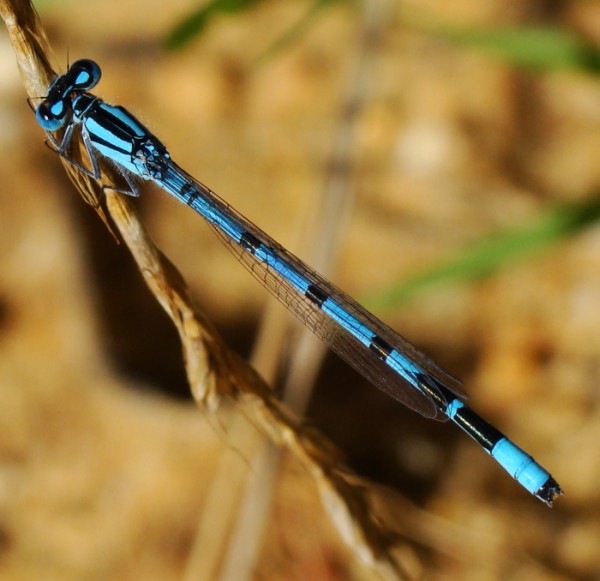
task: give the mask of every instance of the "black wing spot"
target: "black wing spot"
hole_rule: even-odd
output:
[[[321,308],[323,304],[329,297],[329,295],[318,287],[314,285],[309,285],[305,293],[305,295],[311,302],[315,304],[320,308]]]
[[[240,243],[243,248],[248,251],[254,254],[261,245],[260,240],[255,236],[249,232],[246,231],[240,238]]]
[[[436,378],[428,374],[420,373],[411,373],[417,385],[419,385],[422,392],[434,402],[437,408],[446,413],[447,408],[450,401],[457,399],[455,394]]]
[[[375,336],[372,340],[368,348],[375,353],[381,360],[385,361],[393,350],[393,347],[379,336]]]
[[[191,205],[195,199],[197,192],[196,188],[190,184],[184,184],[180,191],[180,195],[186,200],[186,204]]]

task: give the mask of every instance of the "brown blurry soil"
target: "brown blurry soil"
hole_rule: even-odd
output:
[[[185,395],[186,385],[175,332],[140,280],[129,256],[76,194],[27,107],[8,41],[0,36],[0,493],[0,578],[5,579],[179,579],[185,570],[212,476],[228,444]],[[464,381],[474,406],[549,469],[567,492],[551,510],[526,494],[474,445],[449,426],[427,421],[385,398],[333,359],[327,361],[309,414],[311,421],[340,444],[358,472],[391,487],[380,493],[381,512],[403,535],[401,543],[415,553],[427,579],[594,579],[600,574],[600,405],[600,227],[592,226],[480,281],[436,287],[402,309],[377,313]],[[395,17],[384,33],[373,71],[369,100],[357,123],[356,201],[332,279],[355,297],[373,293],[459,252],[487,234],[527,223],[557,202],[584,201],[600,194],[600,81],[581,72],[522,72],[489,55],[461,48],[407,28]],[[251,62],[303,13],[303,1],[267,2],[246,14],[218,18],[199,41],[180,53],[166,55],[159,46],[163,34],[190,8],[187,2],[126,1],[88,0],[50,4],[41,13],[61,66],[82,56],[99,61],[105,73],[96,93],[131,110],[162,139],[178,162],[284,245],[292,245],[297,221],[319,197],[359,36],[359,11],[341,4],[328,8],[299,41],[256,70]],[[137,205],[158,245],[184,274],[202,311],[215,321],[234,350],[249,353],[266,295],[195,214],[150,187]],[[288,459],[283,465],[256,579],[367,579],[328,522],[309,476]],[[460,0],[450,4],[431,0],[417,5],[436,18],[462,25],[485,26],[541,22],[562,25],[600,43],[600,4],[582,1],[558,7],[539,1]]]

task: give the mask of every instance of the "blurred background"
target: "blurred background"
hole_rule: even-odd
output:
[[[80,57],[99,62],[104,76],[94,92],[110,103],[123,104],[160,137],[179,164],[293,252],[315,265],[329,228],[338,228],[327,276],[463,381],[472,406],[549,469],[567,493],[551,510],[527,494],[453,426],[426,420],[379,392],[335,356],[326,355],[305,416],[342,449],[354,471],[376,483],[382,514],[397,530],[414,571],[432,579],[597,579],[600,574],[600,411],[598,385],[600,373],[600,4],[591,0],[326,1],[294,0],[231,1],[47,0],[36,4],[61,69]],[[0,577],[9,579],[190,579],[190,560],[212,547],[194,545],[214,473],[230,446],[191,401],[176,331],[144,284],[125,246],[119,244],[71,185],[28,108],[11,45],[2,28],[0,48]],[[197,307],[216,323],[231,350],[249,358],[269,296],[232,257],[201,218],[154,187],[146,187],[136,205],[155,241],[189,281]],[[283,458],[253,579],[372,579],[342,543],[323,510],[311,479],[291,458]],[[341,183],[340,210],[325,214],[333,183]],[[266,349],[279,357],[280,341],[266,338]],[[283,368],[294,356],[293,345],[281,352]],[[335,217],[319,225],[320,214]]]

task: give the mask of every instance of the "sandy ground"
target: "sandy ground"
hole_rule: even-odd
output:
[[[221,498],[209,487],[226,454],[243,467],[249,463],[189,399],[176,333],[144,286],[128,254],[76,194],[28,110],[9,42],[0,35],[0,408],[0,576],[4,579],[180,579],[210,546],[193,547],[208,504],[232,502],[224,485]],[[427,421],[391,401],[331,356],[321,372],[307,417],[343,449],[355,471],[381,485],[375,490],[383,517],[399,532],[398,551],[412,573],[430,579],[594,579],[600,574],[600,408],[597,403],[600,369],[600,230],[593,222],[576,233],[482,278],[433,287],[408,303],[376,313],[463,380],[473,406],[546,466],[567,492],[551,510],[529,496],[454,427]],[[400,11],[417,3],[398,2],[380,27],[379,43],[373,51],[362,108],[351,136],[355,162],[351,188],[356,195],[329,277],[355,297],[372,295],[462,252],[488,234],[531,223],[555,204],[590,201],[600,192],[600,82],[582,71],[522,72],[494,57],[445,42],[401,24]],[[191,3],[145,0],[49,3],[41,12],[60,67],[83,56],[100,62],[104,75],[96,94],[128,107],[166,143],[175,159],[280,242],[309,259],[308,242],[322,240],[304,225],[321,198],[345,98],[360,51],[361,11],[341,4],[326,9],[298,41],[257,68],[253,61],[304,12],[305,2],[266,2],[246,14],[217,18],[202,38],[180,53],[164,54],[159,42]],[[155,241],[183,273],[201,310],[215,321],[231,348],[248,356],[268,294],[238,265],[198,215],[149,187],[137,204]],[[324,512],[310,478],[291,458],[282,458],[253,579],[372,579],[340,540]],[[559,10],[534,1],[459,0],[450,7],[432,0],[418,4],[430,16],[458,25],[480,26],[552,23],[600,40],[600,7],[594,2],[575,2]]]

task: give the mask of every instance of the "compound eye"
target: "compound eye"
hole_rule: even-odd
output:
[[[73,78],[73,82],[72,86],[74,90],[82,90],[86,91],[94,87],[99,81],[101,77],[101,70],[97,63],[88,59],[82,59],[75,62],[70,68],[68,74]]]
[[[36,110],[36,119],[42,128],[48,131],[56,131],[62,127],[65,123],[67,115],[67,108],[64,101],[60,100],[53,103],[46,101],[42,102]]]

